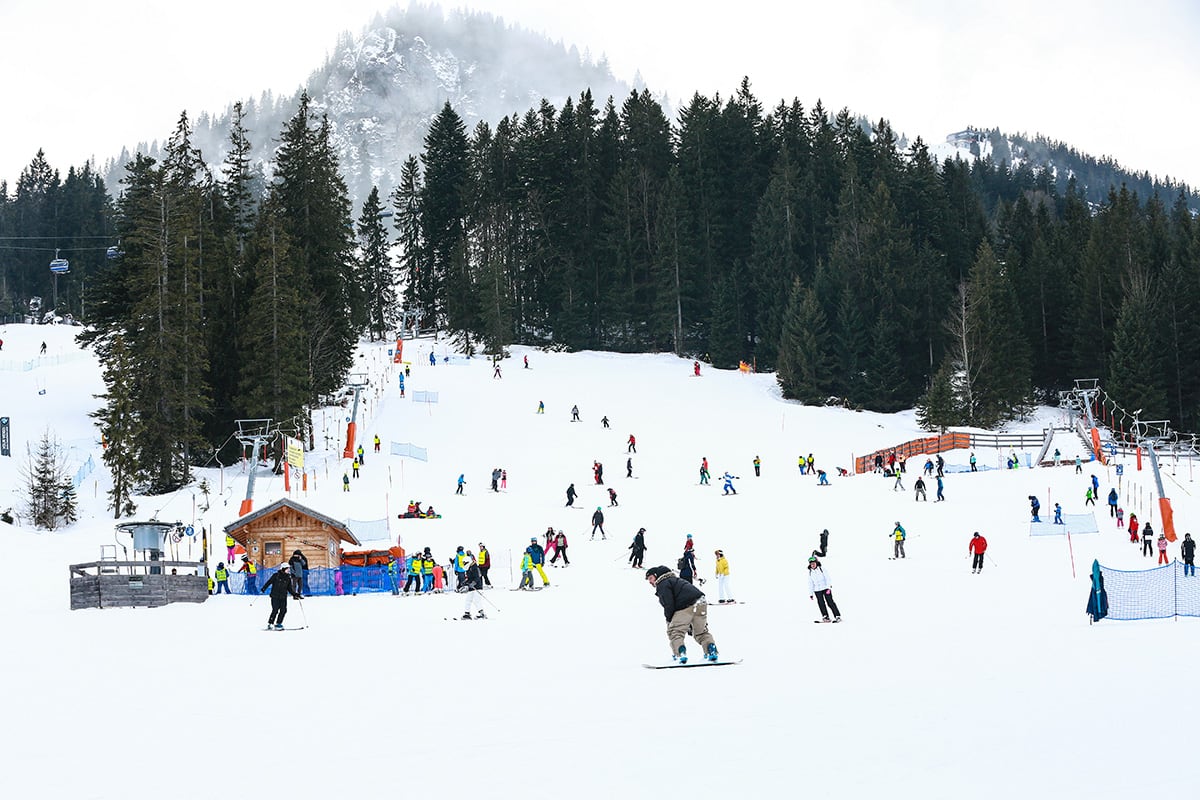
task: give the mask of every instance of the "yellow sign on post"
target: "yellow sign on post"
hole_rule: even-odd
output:
[[[291,466],[302,470],[304,466],[304,450],[302,440],[290,437],[285,437],[286,445],[286,455],[287,463]]]

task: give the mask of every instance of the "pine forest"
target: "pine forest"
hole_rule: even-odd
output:
[[[560,349],[675,353],[729,369],[744,361],[759,371],[775,371],[785,398],[888,412],[915,407],[930,431],[956,425],[993,426],[1085,378],[1097,378],[1122,405],[1185,430],[1200,430],[1200,236],[1187,187],[1168,184],[1147,197],[1123,184],[1106,187],[1105,201],[1093,204],[1075,180],[1026,161],[934,159],[920,138],[902,149],[890,125],[795,102],[766,110],[744,80],[731,98],[693,96],[672,121],[647,90],[600,102],[586,90],[557,108],[549,103],[468,130],[449,102],[432,121],[421,153],[404,161],[394,193],[351,198],[330,143],[330,124],[303,96],[282,131],[246,131],[235,106],[225,161],[214,169],[193,145],[188,117],[181,114],[159,160],[136,156],[118,187],[107,187],[89,164],[61,176],[39,153],[12,188],[0,186],[0,318],[25,315],[32,296],[86,324],[79,338],[103,358],[107,391],[98,418],[114,480],[112,509],[121,509],[135,488],[158,494],[184,485],[241,418],[270,418],[305,439],[307,411],[344,385],[358,339],[387,340],[404,324],[447,338],[462,352],[495,354],[514,343]],[[255,135],[277,141],[271,164],[251,163]],[[46,267],[47,242],[72,263],[70,273],[52,276]]]

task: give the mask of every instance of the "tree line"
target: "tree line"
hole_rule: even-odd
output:
[[[449,335],[463,351],[498,353],[511,343],[556,348],[673,352],[728,368],[744,361],[775,372],[785,398],[889,411],[917,406],[928,427],[995,424],[1083,378],[1098,378],[1123,405],[1194,431],[1198,418],[1195,308],[1200,301],[1200,242],[1185,188],[1166,198],[1112,185],[1103,204],[1088,203],[1083,188],[1044,169],[985,158],[935,160],[920,138],[903,148],[889,124],[785,101],[766,111],[745,80],[730,98],[694,96],[672,121],[646,89],[599,106],[587,90],[556,108],[550,102],[469,131],[449,102],[431,123],[423,151],[402,163],[400,184],[389,198],[372,189],[356,218],[330,142],[330,123],[302,96],[266,168],[250,162],[250,138],[235,107],[226,158],[217,171],[207,167],[182,115],[160,159],[134,158],[114,201],[87,167],[60,184],[41,156],[23,174],[13,197],[0,185],[0,230],[113,237],[118,255],[97,252],[60,287],[105,365],[106,403],[98,413],[114,478],[113,509],[118,512],[134,488],[160,493],[183,485],[240,418],[270,418],[305,437],[307,410],[343,386],[357,338],[393,335],[400,308],[423,328]],[[23,275],[3,295],[20,298],[39,282]]]

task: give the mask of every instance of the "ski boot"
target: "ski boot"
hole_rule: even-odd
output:
[[[713,662],[718,661],[718,651],[715,643],[710,643],[707,647],[706,657],[708,661]]]
[[[686,664],[688,660],[685,646],[680,646],[677,656],[677,660],[678,660],[680,664]]]
[[[280,631],[284,630],[284,626],[280,623],[276,623],[273,630]]]
[[[476,613],[475,619],[486,619],[486,614],[482,611],[480,611]]]
[[[464,612],[461,618],[461,619],[468,620],[472,619],[472,615],[468,612]]]
[[[842,621],[840,616],[836,616],[833,621],[835,623],[839,623]]]

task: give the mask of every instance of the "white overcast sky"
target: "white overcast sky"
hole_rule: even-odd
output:
[[[660,0],[475,0],[442,6],[476,8],[608,58],[617,77],[630,80],[639,69],[651,89],[685,100],[695,91],[728,97],[745,74],[765,107],[797,97],[807,108],[820,98],[831,112],[845,106],[874,120],[886,117],[900,132],[933,140],[969,125],[1048,135],[1094,155],[1112,155],[1125,166],[1200,185],[1200,105],[1196,93],[1200,69],[1200,1],[1191,0],[1004,0],[992,3],[945,0],[758,0],[671,2]],[[215,0],[182,4],[136,0],[80,1],[0,0],[0,178],[12,185],[40,147],[60,173],[94,155],[101,162],[127,145],[168,136],[180,112],[218,111],[234,99],[295,90],[324,59],[341,31],[357,32],[394,0]]]

